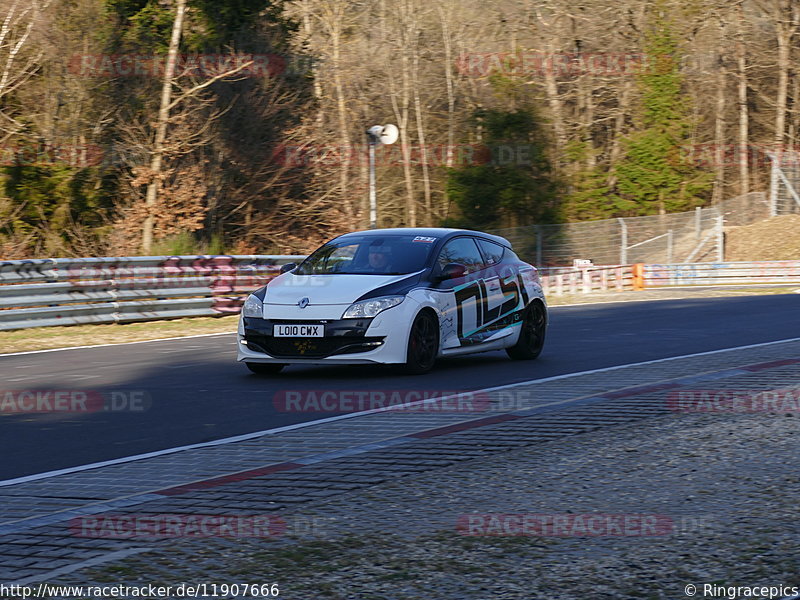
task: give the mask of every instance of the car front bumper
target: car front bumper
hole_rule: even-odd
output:
[[[400,364],[406,361],[408,338],[412,321],[419,308],[418,303],[407,297],[401,304],[386,310],[369,319],[286,319],[278,318],[264,319],[240,317],[237,335],[237,360],[241,362],[294,364]],[[277,338],[272,336],[274,324],[322,324],[325,328],[325,336],[321,338]]]

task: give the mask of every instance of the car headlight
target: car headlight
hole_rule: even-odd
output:
[[[342,318],[369,318],[374,317],[382,311],[400,304],[404,300],[405,296],[392,296],[388,297],[365,300],[352,304],[344,313]]]
[[[247,297],[242,308],[242,315],[245,317],[263,318],[263,304],[261,300],[252,294]]]

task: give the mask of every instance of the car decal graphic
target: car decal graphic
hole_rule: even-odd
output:
[[[495,277],[468,282],[453,289],[456,306],[457,335],[462,345],[467,345],[481,342],[501,329],[514,325],[519,322],[520,300],[523,300],[522,308],[527,304],[528,295],[521,277],[517,274],[501,278]],[[501,303],[494,307],[489,308],[492,294],[500,297]]]
[[[466,338],[472,342],[479,341],[483,341],[503,329],[514,327],[521,324],[522,320],[522,310],[518,310],[502,317],[496,321],[466,334]]]

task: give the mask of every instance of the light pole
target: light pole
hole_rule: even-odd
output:
[[[377,146],[393,144],[397,139],[399,135],[399,130],[394,124],[388,124],[383,126],[377,125],[368,128],[366,132],[368,140],[369,170],[369,197],[370,219],[369,229],[373,229],[377,228],[377,206],[376,187],[375,164],[375,151]]]

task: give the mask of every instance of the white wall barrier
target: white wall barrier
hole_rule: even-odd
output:
[[[643,265],[643,284],[645,288],[655,288],[671,286],[690,286],[761,285],[800,284],[800,260],[788,261],[726,262],[671,264],[651,264]]]
[[[613,265],[611,266],[571,267],[543,268],[539,270],[543,288],[546,294],[559,295],[568,294],[634,290],[633,265]]]

